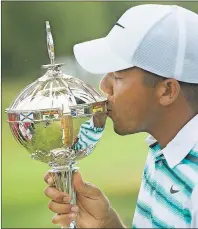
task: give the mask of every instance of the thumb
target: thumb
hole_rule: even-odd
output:
[[[76,192],[87,197],[97,198],[98,197],[101,195],[101,191],[95,186],[89,183],[83,181],[82,177],[80,173],[80,172],[76,171],[78,172],[74,172],[73,177],[73,182],[74,188]]]

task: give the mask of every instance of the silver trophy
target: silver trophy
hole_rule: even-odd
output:
[[[62,191],[69,193],[72,197],[71,204],[76,204],[76,199],[75,191],[72,184],[72,174],[77,169],[76,164],[78,160],[87,156],[92,153],[96,145],[100,139],[104,130],[106,119],[106,99],[99,94],[96,90],[81,80],[65,74],[61,72],[60,68],[63,64],[54,64],[55,57],[53,40],[50,28],[49,22],[46,22],[47,44],[51,64],[42,66],[47,69],[45,74],[34,82],[29,85],[23,90],[7,110],[8,116],[8,120],[12,133],[17,141],[27,149],[30,154],[31,158],[47,163],[51,167],[51,172],[57,188]],[[67,228],[77,228],[77,224],[73,221]]]

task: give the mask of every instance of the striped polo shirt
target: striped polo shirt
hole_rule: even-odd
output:
[[[146,139],[150,146],[149,151],[144,170],[136,207],[133,222],[132,228],[198,228],[198,115],[197,115],[192,119],[182,128],[171,142],[163,149],[160,146],[156,140],[151,135]]]

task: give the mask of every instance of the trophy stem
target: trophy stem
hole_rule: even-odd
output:
[[[72,176],[74,172],[78,169],[75,165],[75,163],[65,166],[56,167],[49,171],[52,175],[55,183],[56,188],[60,191],[68,193],[71,197],[70,205],[71,204],[76,204],[76,193],[73,186],[72,181]],[[64,228],[77,228],[75,221],[73,221],[66,227],[61,227]]]

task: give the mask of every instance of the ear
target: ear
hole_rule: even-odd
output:
[[[157,96],[159,99],[159,103],[164,106],[167,106],[173,104],[176,100],[177,99],[181,89],[180,90],[180,85],[178,81],[174,79],[167,79],[160,82],[159,83],[156,88]]]

